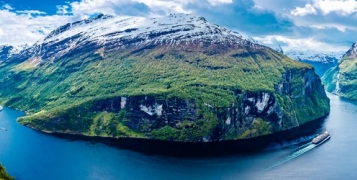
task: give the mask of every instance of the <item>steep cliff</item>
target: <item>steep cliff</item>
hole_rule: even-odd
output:
[[[0,102],[9,106],[27,110],[29,114],[18,121],[23,124],[42,131],[78,134],[92,136],[149,138],[173,141],[194,142],[205,142],[251,138],[293,128],[307,122],[324,116],[329,113],[329,103],[320,80],[311,66],[297,62],[269,48],[245,39],[237,33],[209,23],[203,18],[190,15],[171,15],[167,17],[154,19],[132,18],[119,18],[101,15],[96,18],[68,24],[57,29],[48,36],[14,58],[5,61],[0,73]]]
[[[250,92],[252,91],[243,92],[239,90],[225,90],[233,95],[229,106],[217,107],[214,102],[208,103],[199,97],[195,99],[185,99],[177,97],[170,97],[163,95],[146,95],[111,98],[89,102],[73,108],[59,116],[46,120],[34,118],[22,119],[21,123],[35,128],[53,132],[57,132],[77,134],[83,134],[91,136],[151,138],[165,140],[191,142],[200,142],[243,139],[265,135],[299,126],[304,123],[324,116],[329,110],[329,101],[325,98],[325,94],[319,79],[312,70],[292,70],[284,73],[282,78],[275,88],[275,92],[264,91]],[[310,108],[317,104],[321,107],[315,108]],[[300,80],[302,84],[297,84]]]
[[[334,93],[342,97],[344,97],[357,100],[357,65],[356,67],[357,61],[357,45],[355,42],[350,49],[346,52],[339,62],[338,65],[330,69],[326,72],[322,78],[323,82],[326,86],[327,91]]]

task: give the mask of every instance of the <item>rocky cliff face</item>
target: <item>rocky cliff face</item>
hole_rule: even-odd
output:
[[[357,77],[357,69],[356,65],[357,61],[357,45],[355,42],[350,49],[346,52],[340,60],[338,65],[330,69],[324,74],[323,79],[322,77],[323,82],[326,86],[327,91],[334,93],[342,97],[344,97],[352,99],[357,99],[356,97],[357,93],[356,88],[357,90],[357,83],[355,80]]]
[[[320,80],[313,70],[296,71],[292,70],[283,74],[280,81],[275,87],[275,92],[262,91],[254,92],[243,92],[239,90],[232,91],[234,102],[228,107],[216,107],[203,101],[177,98],[170,98],[160,95],[154,95],[120,97],[93,101],[81,106],[73,108],[63,115],[44,121],[39,120],[31,123],[26,122],[26,118],[22,120],[25,125],[51,132],[57,132],[95,136],[150,138],[164,140],[188,142],[207,142],[243,139],[261,136],[284,130],[290,129],[306,122],[325,116],[329,111],[329,103]],[[319,104],[319,108],[311,108],[314,104]],[[127,130],[118,131],[118,124],[122,128]],[[303,81],[297,86],[295,81]],[[92,115],[87,114],[92,111]]]
[[[297,62],[269,48],[245,39],[237,33],[209,23],[203,18],[190,15],[171,15],[167,17],[150,19],[146,18],[123,18],[100,15],[96,18],[67,24],[58,28],[48,36],[29,48],[5,61],[0,71],[0,103],[28,111],[28,116],[18,120],[23,124],[47,132],[71,133],[91,136],[148,138],[173,141],[192,142],[207,142],[251,138],[289,129],[324,116],[329,113],[329,103],[320,80],[311,66]]]

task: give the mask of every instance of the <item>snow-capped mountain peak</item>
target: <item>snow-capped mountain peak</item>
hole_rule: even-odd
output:
[[[1,45],[0,48],[0,61],[3,61],[9,58],[12,50],[13,48],[13,46],[5,45]]]
[[[157,42],[167,40],[183,41],[187,40],[191,41],[196,39],[209,38],[216,41],[231,41],[233,42],[242,41],[242,36],[237,33],[218,26],[210,24],[202,17],[185,14],[173,14],[165,17],[157,18],[131,17],[119,17],[107,16],[100,14],[98,17],[67,24],[58,28],[52,32],[42,40],[36,44],[53,43],[65,40],[66,38],[73,37],[73,38],[81,36],[81,40],[85,39],[91,41],[104,42],[122,38],[129,39],[139,38],[138,41],[145,42],[152,40]]]
[[[0,45],[0,61],[3,61],[8,59],[15,55],[20,53],[22,51],[30,47],[26,44],[24,45],[13,46],[9,45]]]
[[[54,30],[47,36],[45,37],[43,41],[49,40],[50,39],[56,36],[61,36],[61,32],[62,33],[63,33],[72,29],[79,28],[82,26],[95,22],[97,22],[101,20],[110,19],[108,18],[113,18],[113,16],[100,14],[99,15],[93,18],[91,18],[79,21],[72,23],[68,23],[65,25],[61,26]],[[64,34],[62,34],[62,35],[66,35]]]
[[[252,49],[259,49],[263,47],[253,40],[249,38],[245,38],[240,34],[215,24],[211,24],[203,17],[187,14],[172,14],[168,16],[154,18],[136,17],[110,16],[99,14],[97,17],[66,24],[54,30],[48,35],[37,42],[29,48],[26,47],[24,51],[16,51],[18,55],[17,59],[21,59],[21,61],[27,61],[36,66],[48,61],[54,61],[72,52],[79,53],[97,52],[99,49],[105,53],[113,50],[117,51],[138,50],[142,48],[158,46],[165,48],[175,47],[194,48],[199,50],[202,46],[216,48],[226,46],[222,49],[233,48],[237,48],[242,46]]]
[[[198,46],[205,44],[220,44],[229,46],[233,44],[248,46],[256,49],[262,47],[252,40],[243,38],[241,34],[210,23],[203,17],[187,14],[172,14],[168,16],[155,18],[135,17],[117,17],[100,14],[96,17],[64,25],[51,32],[48,36],[37,42],[31,50],[35,58],[42,61],[58,59],[74,49],[86,46],[101,47],[108,49],[126,49],[129,47],[142,47],[150,45],[164,45],[168,47],[174,45],[185,45],[194,43]]]
[[[344,53],[342,52],[320,52],[309,50],[305,51],[287,50],[289,51],[285,51],[284,54],[295,60],[302,61],[323,62],[321,63],[336,63],[341,58]]]

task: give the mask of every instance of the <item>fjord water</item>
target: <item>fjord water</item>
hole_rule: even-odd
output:
[[[302,62],[313,66],[315,69],[316,74],[320,76],[321,78],[327,70],[331,68],[336,66],[338,64],[336,63],[331,62],[329,63],[314,62],[312,61],[304,61]]]
[[[110,146],[100,143],[92,143],[91,141],[75,140],[44,134],[18,124],[15,119],[25,114],[24,113],[6,108],[0,112],[0,127],[8,130],[0,129],[0,161],[16,179],[34,179],[38,180],[45,179],[174,179],[341,179],[357,179],[357,173],[357,142],[356,130],[357,126],[357,102],[342,99],[329,93],[331,104],[331,114],[325,118],[320,128],[315,131],[311,136],[305,136],[283,144],[273,144],[266,150],[249,154],[234,154],[211,157],[189,158],[180,158],[161,155],[151,155]],[[310,142],[314,135],[326,130],[331,131],[331,139],[320,146],[311,146]]]

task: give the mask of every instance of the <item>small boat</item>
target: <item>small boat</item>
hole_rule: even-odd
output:
[[[3,108],[3,106],[0,106],[0,112]]]
[[[320,144],[324,142],[329,139],[330,139],[330,132],[326,131],[325,132],[319,135],[312,140],[312,143],[315,144]]]
[[[1,127],[2,130],[7,131],[7,129],[3,127]]]

